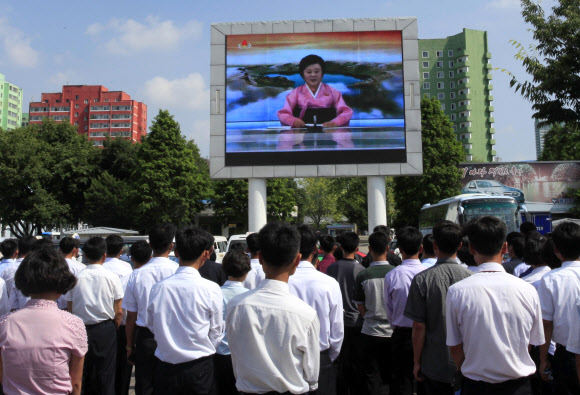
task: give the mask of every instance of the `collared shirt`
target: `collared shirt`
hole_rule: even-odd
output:
[[[12,259],[2,259],[0,262],[0,278],[3,274],[4,270],[16,264],[16,260]]]
[[[86,266],[86,269],[79,273],[75,287],[65,295],[66,300],[72,302],[72,313],[81,318],[86,325],[93,325],[107,320],[111,320],[115,318],[114,302],[123,298],[123,288],[118,276],[103,268],[101,264],[91,264]]]
[[[69,269],[73,274],[74,276],[78,278],[79,273],[87,267],[84,264],[80,263],[74,259],[69,258],[65,258],[66,261],[69,267]],[[57,304],[60,309],[66,309],[68,302],[67,300],[66,295],[63,295],[57,300]],[[20,298],[20,295],[17,297]],[[19,302],[20,306],[21,302]]]
[[[523,261],[522,259],[515,257],[509,260],[502,263],[502,265],[506,272],[510,274],[514,274],[514,272],[515,268],[519,266]],[[519,275],[516,276],[519,277]]]
[[[298,266],[295,273],[290,277],[288,283],[291,293],[299,298],[316,310],[320,324],[320,351],[329,350],[331,360],[335,360],[339,355],[344,336],[344,323],[342,297],[338,282],[333,278],[323,273],[317,271],[313,265],[307,261],[301,261]]]
[[[259,259],[251,259],[251,269],[242,285],[249,290],[255,289],[259,285],[261,281],[265,279],[265,274],[263,270],[262,266],[259,261]]]
[[[319,339],[320,327],[316,311],[290,292],[288,284],[280,281],[266,279],[261,282],[259,287],[236,297],[228,303],[226,317],[226,330],[228,334],[237,389],[242,392],[261,393],[272,391],[300,394],[317,389],[320,359]]]
[[[155,356],[162,361],[173,364],[184,363],[215,354],[216,348],[221,340],[224,328],[222,293],[218,285],[211,281],[202,278],[197,269],[181,265],[174,274],[152,286],[147,312],[147,327],[154,333],[157,344]]]
[[[120,278],[132,274],[133,270],[132,266],[127,262],[121,260],[117,258],[106,258],[103,267],[108,270],[118,275]]]
[[[4,280],[0,278],[0,316],[10,312],[10,302],[5,281]]]
[[[523,280],[531,284],[537,289],[539,288],[540,282],[543,276],[550,272],[551,268],[548,266],[540,266],[535,268],[534,268],[531,273],[526,276],[522,277],[522,281]]]
[[[128,311],[137,312],[137,318],[136,323],[138,326],[147,327],[147,309],[149,302],[149,297],[152,287],[158,282],[169,276],[173,275],[179,266],[178,264],[165,257],[153,257],[149,262],[137,270],[132,272],[128,281],[125,295],[122,304],[123,308]]]
[[[392,325],[398,327],[412,327],[412,320],[403,316],[407,300],[411,283],[414,276],[427,268],[420,260],[407,259],[394,269],[387,273],[384,279],[384,297],[387,316]]]
[[[323,273],[326,273],[327,268],[333,263],[336,261],[336,260],[332,254],[327,254],[329,255],[324,256],[322,260],[318,263],[318,270]]]
[[[578,297],[575,302],[572,311],[570,325],[570,329],[566,347],[567,351],[571,352],[575,354],[580,354],[580,297]]]
[[[31,299],[23,309],[4,316],[0,318],[0,346],[4,363],[4,374],[3,389],[6,394],[65,394],[72,393],[72,387],[69,367],[71,355],[79,358],[85,355],[88,349],[86,329],[81,319],[67,312],[59,310],[55,302],[41,299]]]
[[[353,301],[353,296],[356,276],[365,269],[363,266],[354,259],[342,259],[330,265],[327,270],[326,274],[337,280],[341,291],[344,311],[344,323],[345,327],[357,327],[363,325],[363,321],[356,305]]]
[[[542,308],[542,316],[544,320],[553,321],[553,327],[552,340],[559,344],[566,346],[571,327],[570,323],[572,319],[575,306],[575,302],[580,295],[580,261],[565,261],[560,268],[552,270],[542,277],[538,290],[539,295]]]
[[[416,322],[424,323],[426,328],[425,339],[421,360],[421,371],[424,375],[433,380],[449,383],[453,380],[456,370],[456,366],[449,353],[446,343],[445,303],[448,289],[451,285],[472,275],[470,271],[457,264],[456,259],[439,259],[436,265],[419,273],[413,278],[404,312],[404,316]]]
[[[446,305],[447,346],[456,346],[462,344],[465,356],[461,369],[463,375],[473,380],[491,383],[497,383],[529,376],[537,370],[528,350],[528,345],[544,345],[544,336],[540,303],[536,290],[529,284],[507,273],[500,263],[488,262],[481,265],[478,273],[451,286],[448,291]]]
[[[2,273],[2,278],[6,282],[6,286],[8,295],[10,310],[14,310],[19,309],[24,307],[30,298],[23,295],[21,291],[15,287],[15,282],[14,277],[17,270],[24,259],[25,258],[19,258],[15,260],[15,263],[6,268]]]
[[[392,336],[392,329],[386,313],[384,295],[384,279],[388,272],[395,268],[386,261],[376,261],[371,263],[369,267],[358,274],[356,278],[353,299],[355,303],[364,305],[366,310],[363,326],[361,332],[369,336],[388,337]]]
[[[437,259],[435,258],[425,258],[427,259],[424,259],[420,262],[427,268],[429,268],[435,265],[437,261]]]
[[[531,267],[531,266],[524,262],[519,264],[518,264],[513,271],[513,275],[517,277],[519,277]]]
[[[221,288],[221,290],[223,297],[223,318],[225,323],[226,313],[226,307],[229,301],[236,296],[249,291],[248,289],[244,287],[242,282],[236,281],[231,281],[227,280]],[[219,355],[230,355],[231,353],[228,344],[227,337],[227,333],[225,330],[223,337],[216,351]]]

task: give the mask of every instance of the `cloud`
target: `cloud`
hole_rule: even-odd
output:
[[[77,73],[73,71],[61,71],[63,72],[58,72],[50,76],[47,83],[58,86],[59,88],[64,85],[70,84],[74,84],[78,78]]]
[[[520,8],[521,3],[520,0],[492,0],[487,4],[487,8],[504,9]]]
[[[94,23],[88,26],[86,32],[89,35],[97,38],[106,40],[104,46],[108,52],[117,54],[126,55],[137,52],[142,52],[148,50],[172,50],[178,48],[183,41],[190,39],[195,39],[201,37],[202,31],[202,23],[197,21],[190,21],[186,23],[181,27],[176,26],[173,21],[169,20],[162,21],[160,18],[153,16],[148,16],[143,23],[130,19],[125,20],[114,18],[105,24]]]
[[[2,41],[5,56],[13,63],[18,66],[29,68],[33,68],[37,65],[39,57],[39,53],[31,47],[31,39],[24,35],[24,33],[18,29],[10,25],[5,18],[0,18],[0,36],[2,37]]]
[[[209,105],[209,91],[201,74],[197,73],[193,73],[181,79],[169,80],[163,77],[157,76],[145,82],[144,94],[148,102],[161,108],[181,108],[195,110],[207,110]]]
[[[185,133],[186,139],[193,139],[199,148],[201,156],[205,157],[209,155],[210,131],[210,123],[209,119],[200,119],[193,122],[192,130]]]

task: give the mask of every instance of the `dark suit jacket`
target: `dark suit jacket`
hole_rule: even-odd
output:
[[[508,273],[513,275],[514,274],[514,270],[519,264],[523,263],[523,260],[519,258],[512,258],[508,261],[503,263],[502,265],[506,271]]]
[[[216,283],[221,287],[227,280],[227,276],[222,269],[222,265],[213,261],[207,260],[204,264],[200,269],[199,272],[202,277],[206,279]]]

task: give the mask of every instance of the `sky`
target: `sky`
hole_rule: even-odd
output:
[[[291,1],[269,0],[249,0],[173,1],[143,0],[139,2],[112,1],[70,2],[29,0],[25,2],[7,1],[0,3],[0,71],[8,81],[22,88],[24,92],[24,113],[30,101],[38,101],[42,92],[60,92],[65,84],[102,85],[113,91],[122,90],[148,105],[149,126],[160,109],[167,109],[181,125],[182,132],[187,138],[195,140],[204,156],[209,156],[209,133],[210,27],[212,23],[229,22],[417,16],[420,39],[441,38],[459,33],[465,28],[487,31],[493,67],[509,70],[522,79],[527,77],[522,67],[514,58],[516,51],[509,40],[515,40],[527,45],[533,43],[529,25],[523,21],[519,0],[465,0],[461,2],[449,0],[429,1],[410,0],[400,1],[295,0]],[[531,105],[509,87],[509,75],[496,69],[493,73],[496,142],[496,151],[502,161],[536,160],[535,141]]]

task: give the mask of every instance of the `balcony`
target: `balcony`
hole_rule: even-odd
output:
[[[498,155],[497,154],[496,150],[491,150],[490,153],[492,156]]]
[[[487,106],[486,110],[491,113],[494,112],[494,106]]]
[[[470,111],[472,110],[472,106],[470,103],[469,105],[459,106],[456,109],[456,111],[460,112],[465,111]]]
[[[492,80],[493,78],[492,74],[491,73],[487,73],[489,74],[486,74],[486,79],[488,80]]]
[[[489,128],[488,130],[489,134],[495,134],[495,128]]]
[[[469,93],[460,94],[458,93],[456,97],[456,99],[460,100],[463,99],[469,99],[467,100],[471,99],[471,94]]]
[[[474,143],[474,139],[472,138],[468,138],[466,139],[457,139],[463,144],[472,144]]]
[[[495,122],[495,118],[493,117],[488,117],[487,119],[487,123],[488,122],[492,124]]]
[[[492,70],[493,68],[491,63],[486,63],[484,67],[487,70]]]
[[[494,98],[492,95],[488,94],[487,99],[490,103],[491,102],[495,99]]]
[[[493,58],[492,57],[492,54],[489,52],[488,52],[484,54],[484,58],[489,59]]]
[[[494,90],[493,89],[493,85],[489,84],[486,86],[486,87],[488,91]]]
[[[475,130],[476,129],[472,126],[469,126],[465,127],[462,128],[460,127],[457,128],[456,133],[473,133]]]

